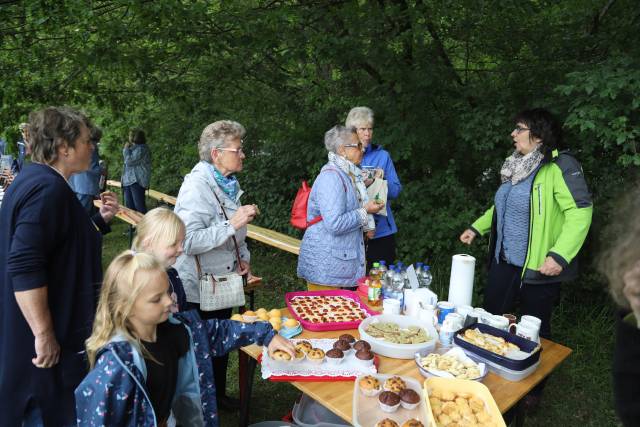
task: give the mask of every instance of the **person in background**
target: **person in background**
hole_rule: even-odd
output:
[[[355,288],[357,279],[365,275],[365,264],[364,233],[374,230],[375,224],[372,215],[384,208],[384,204],[368,198],[366,189],[359,166],[364,155],[364,145],[359,141],[355,128],[348,128],[338,125],[326,132],[324,138],[324,143],[328,153],[328,161],[315,179],[307,205],[307,219],[309,225],[305,232],[301,243],[296,275],[306,280],[309,290],[324,290],[338,288]],[[317,218],[322,218],[317,222],[313,222]]]
[[[379,145],[372,143],[374,120],[374,113],[369,107],[354,107],[349,111],[345,124],[347,128],[352,127],[356,128],[359,141],[364,145],[364,155],[360,166],[365,174],[364,184],[368,187],[373,183],[374,179],[382,177],[387,183],[388,190],[386,208],[386,216],[379,214],[373,214],[375,222],[375,233],[370,234],[366,246],[367,272],[371,269],[373,262],[384,260],[389,265],[393,263],[396,258],[396,245],[395,236],[397,228],[389,201],[397,198],[402,190],[402,186],[398,177],[392,160],[388,152]]]
[[[186,295],[190,308],[199,309],[200,298],[199,281],[196,264],[197,255],[203,272],[218,275],[236,272],[249,278],[251,274],[250,261],[250,253],[246,243],[247,226],[259,213],[255,205],[242,205],[240,201],[243,193],[235,174],[242,171],[245,154],[243,150],[243,139],[246,133],[245,127],[235,121],[221,120],[210,124],[204,128],[198,143],[199,161],[185,177],[178,194],[174,212],[183,220],[186,227],[186,236],[184,244],[184,252],[178,259],[175,266],[183,282]],[[226,395],[226,378],[228,362],[228,354],[212,359],[218,397],[218,406],[227,409],[239,409],[239,400]],[[230,319],[233,307],[212,311],[199,311],[201,319]]]
[[[618,208],[605,234],[607,237],[606,246],[599,258],[599,269],[608,279],[610,292],[620,311],[616,319],[616,338],[613,361],[613,386],[615,409],[620,419],[625,427],[636,427],[640,421],[640,265],[640,222],[636,219],[640,210],[640,185],[628,194]]]
[[[102,132],[100,128],[93,126],[91,133],[91,142],[94,146],[90,166],[88,170],[81,173],[73,174],[69,180],[69,184],[86,212],[90,215],[94,212],[93,200],[100,195],[100,190],[99,185],[101,173],[99,162],[99,143],[102,136]]]
[[[31,154],[31,151],[29,137],[29,127],[28,123],[20,123],[19,128],[21,132],[21,139],[18,140],[17,144],[17,148],[18,154],[13,163],[12,168],[12,174],[14,177],[22,170],[27,155]]]
[[[67,183],[71,175],[88,169],[94,147],[90,140],[91,122],[81,113],[66,107],[49,107],[29,114],[29,122],[32,163],[25,165],[5,194],[0,213],[0,272],[0,426],[76,426],[74,390],[86,373],[86,364],[83,355],[84,341],[90,336],[102,274],[101,260],[102,233],[109,231],[108,223],[119,209],[116,194],[101,194],[102,204],[100,211],[90,218]]]
[[[139,130],[132,130],[129,135],[129,140],[125,145],[123,150],[124,162],[123,173],[121,181],[126,206],[141,213],[146,213],[145,192],[150,186],[151,168],[151,154],[147,144],[144,131]]]
[[[559,297],[562,283],[578,278],[578,254],[588,234],[593,212],[592,200],[579,162],[567,151],[558,151],[562,143],[561,125],[549,111],[540,108],[523,111],[515,117],[515,128],[510,134],[515,151],[505,160],[500,172],[502,183],[495,194],[494,205],[461,234],[460,240],[469,245],[479,236],[490,231],[489,258],[490,263],[487,285],[484,292],[484,309],[493,314],[512,313],[518,301],[521,314],[538,317],[541,321],[539,336],[551,340],[551,320],[553,308]],[[533,409],[538,406],[544,382],[525,397],[525,407]]]
[[[106,272],[91,336],[86,340],[86,348],[91,370],[75,391],[78,426],[111,426],[162,427],[170,425],[192,426],[215,427],[220,424],[216,403],[216,389],[209,361],[212,356],[221,355],[250,344],[267,345],[269,354],[279,349],[294,357],[295,350],[291,342],[277,334],[268,322],[245,323],[229,320],[201,320],[195,310],[172,315],[170,308],[173,303],[168,292],[170,287],[164,266],[150,254],[125,251],[112,261]]]
[[[132,243],[132,250],[139,252],[146,252],[154,255],[165,268],[169,281],[171,297],[173,301],[172,312],[177,312],[183,310],[187,307],[186,295],[178,273],[172,266],[183,251],[183,245],[185,237],[185,226],[181,219],[170,209],[160,207],[148,211],[136,226],[136,236]]]

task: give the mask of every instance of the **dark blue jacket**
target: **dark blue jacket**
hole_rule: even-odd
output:
[[[84,341],[91,333],[99,287],[102,280],[101,255],[102,238],[99,229],[106,232],[108,228],[98,213],[91,221],[62,176],[52,168],[42,164],[32,163],[25,166],[5,194],[0,213],[0,426],[18,426],[30,400],[38,401],[46,426],[61,426],[65,420],[74,420],[73,407],[73,391],[86,373],[86,365],[79,354],[84,348]],[[59,363],[51,369],[36,368],[31,361],[35,355],[33,334],[16,301],[14,293],[44,287],[48,289],[48,303],[56,338],[61,348]]]
[[[376,214],[374,216],[376,227],[374,238],[384,237],[398,232],[391,209],[391,204],[389,201],[398,197],[402,189],[402,187],[389,153],[380,146],[371,143],[366,149],[363,159],[360,166],[363,168],[380,168],[384,170],[384,178],[387,182],[388,188],[388,201],[386,205],[387,216]]]
[[[168,321],[186,326],[191,340],[190,350],[180,359],[177,385],[172,408],[172,412],[179,425],[194,427],[217,427],[219,423],[216,401],[216,393],[210,357],[225,355],[235,349],[249,344],[268,345],[276,333],[268,322],[249,324],[228,320],[211,319],[204,321],[199,318],[196,310],[172,314]],[[95,367],[76,389],[76,409],[78,426],[108,426],[155,427],[157,423],[146,385],[146,365],[140,352],[132,345],[121,337],[116,337],[99,352]]]

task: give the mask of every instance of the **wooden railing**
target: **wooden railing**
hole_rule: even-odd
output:
[[[301,240],[276,231],[261,227],[252,224],[248,224],[247,236],[252,239],[287,252],[299,255]],[[117,217],[134,226],[141,218],[141,214],[128,208],[122,207],[121,211],[117,214]],[[152,189],[148,189],[146,194],[159,202],[175,206],[177,198]],[[110,187],[121,188],[121,182],[108,179],[107,183]],[[96,206],[99,206],[100,201],[96,201]]]

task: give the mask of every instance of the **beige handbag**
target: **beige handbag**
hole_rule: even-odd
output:
[[[232,273],[221,275],[214,275],[210,273],[206,273],[202,271],[198,256],[195,257],[197,272],[199,280],[200,302],[200,310],[205,311],[214,311],[234,307],[245,306],[245,297],[244,288],[246,285],[246,276],[242,276],[237,273]],[[235,234],[232,237],[234,243],[237,261],[239,267],[241,259]],[[228,222],[228,217],[214,189],[214,194],[221,208],[225,218]]]

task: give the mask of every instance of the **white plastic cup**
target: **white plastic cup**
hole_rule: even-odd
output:
[[[522,317],[521,315],[520,323],[528,323],[535,327],[539,330],[541,326],[541,319],[538,318],[534,316],[528,315],[523,315]]]
[[[500,315],[492,315],[489,319],[489,324],[494,327],[501,330],[508,331],[509,329],[509,319],[506,318]]]
[[[528,323],[521,323],[516,324],[515,329],[516,335],[534,342],[538,342],[539,338],[539,330],[532,325]]]
[[[456,312],[462,316],[463,316],[463,321],[466,321],[466,317],[471,314],[472,314],[474,310],[472,306],[467,305],[463,305],[456,308]]]
[[[400,313],[400,301],[396,299],[391,298],[387,298],[383,300],[383,313],[386,314],[399,315]]]
[[[450,320],[452,325],[453,325],[454,330],[458,330],[463,328],[464,323],[464,319],[462,315],[454,312],[455,313],[450,313],[446,315],[445,320],[445,321]]]

